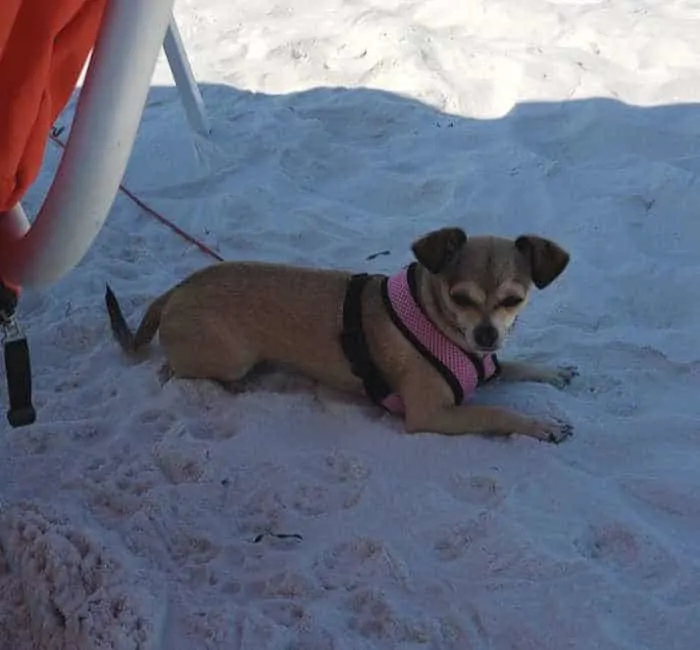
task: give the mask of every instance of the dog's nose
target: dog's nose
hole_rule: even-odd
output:
[[[473,335],[475,343],[480,347],[485,349],[489,349],[493,348],[498,339],[498,332],[496,328],[489,324],[483,324],[477,326],[474,330]]]

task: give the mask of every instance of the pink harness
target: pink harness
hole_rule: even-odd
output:
[[[460,404],[466,401],[478,387],[498,374],[499,366],[496,355],[492,353],[481,356],[464,351],[439,330],[423,311],[416,298],[415,263],[388,279],[383,288],[384,300],[392,320],[402,333],[431,364],[441,373],[453,390],[456,404]],[[391,393],[382,400],[381,405],[394,414],[403,415],[405,411],[403,402],[399,394]]]

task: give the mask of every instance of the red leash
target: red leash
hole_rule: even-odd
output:
[[[194,237],[185,231],[168,219],[146,204],[121,183],[118,188],[139,207],[185,240],[193,244],[204,253],[220,261],[224,261],[224,258],[205,244]],[[51,130],[50,139],[62,149],[65,149],[65,144],[58,138],[56,133],[61,131]]]

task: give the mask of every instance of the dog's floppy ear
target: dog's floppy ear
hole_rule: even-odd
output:
[[[543,289],[555,280],[567,267],[570,257],[568,253],[557,244],[547,239],[532,235],[522,235],[516,239],[515,245],[517,249],[526,259],[530,265],[532,281],[538,289]]]
[[[451,265],[457,258],[467,239],[465,232],[461,228],[449,227],[433,231],[415,241],[412,246],[412,251],[417,260],[431,273],[439,274]]]

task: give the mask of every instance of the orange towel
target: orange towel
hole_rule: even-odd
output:
[[[95,43],[106,0],[0,0],[0,212],[8,210],[18,202],[39,173],[51,127],[71,96],[86,60]]]

